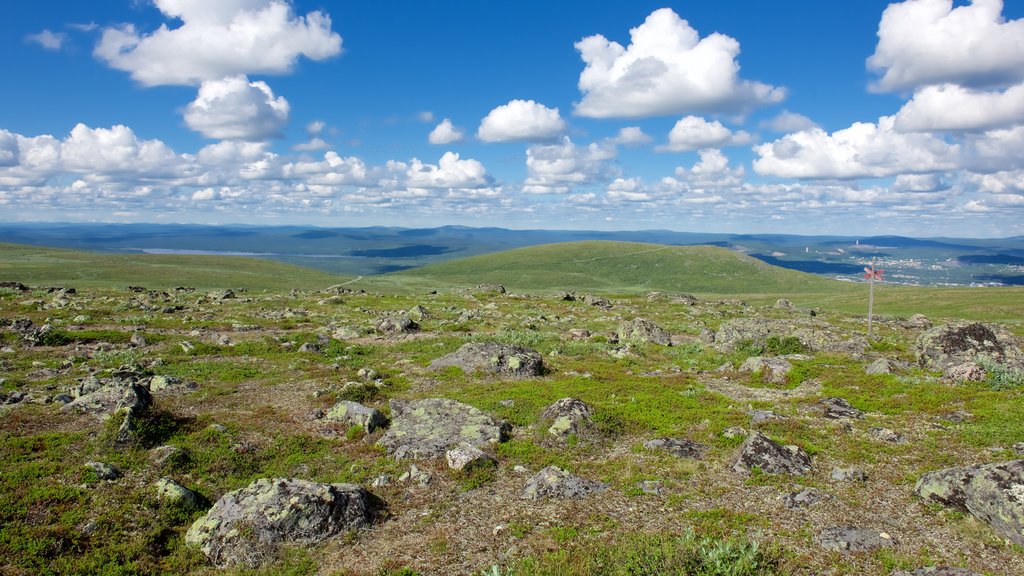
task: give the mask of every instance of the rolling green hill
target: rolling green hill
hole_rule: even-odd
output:
[[[122,288],[128,285],[137,285],[152,289],[188,286],[201,289],[244,288],[251,290],[277,290],[321,288],[343,282],[346,278],[311,269],[271,261],[240,257],[184,255],[134,255],[99,253],[0,243],[0,280],[18,281],[27,284],[65,285],[76,287]]]
[[[814,275],[783,269],[724,248],[700,246],[675,246],[603,241],[583,241],[538,246],[473,257],[427,266],[390,275],[390,277],[424,283],[470,286],[482,283],[499,283],[514,291],[547,291],[570,290],[629,294],[657,291],[728,294],[787,293],[820,292],[849,289],[844,284]]]

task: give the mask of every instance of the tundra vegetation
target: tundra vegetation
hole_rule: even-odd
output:
[[[594,243],[533,249],[353,281],[268,263],[227,260],[220,272],[186,278],[189,258],[88,256],[107,271],[77,284],[51,252],[19,253],[40,264],[29,273],[5,266],[0,301],[0,574],[498,574],[890,575],[943,566],[994,575],[1024,574],[1021,508],[985,508],[1000,495],[979,495],[985,480],[1024,491],[1019,462],[1024,446],[1024,292],[1017,288],[970,290],[876,287],[875,339],[866,339],[866,285],[829,282],[710,249],[681,250]],[[943,470],[962,467],[962,486],[950,488]]]

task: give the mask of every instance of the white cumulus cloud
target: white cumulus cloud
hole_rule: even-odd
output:
[[[899,91],[931,84],[950,83],[974,87],[984,87],[1017,83],[1024,79],[1024,19],[1007,21],[1002,17],[1003,0],[972,0],[969,5],[954,7],[952,0],[908,0],[903,2],[890,4],[883,13],[878,30],[878,43],[874,53],[867,61],[868,68],[883,75],[872,87],[881,91]]]
[[[251,82],[244,76],[234,76],[202,83],[196,99],[185,109],[184,120],[190,128],[210,138],[246,140],[261,140],[278,135],[288,120],[289,104],[282,96],[276,98],[268,85],[261,81]]]
[[[527,148],[527,161],[528,176],[521,187],[524,192],[535,194],[557,194],[569,192],[573,187],[590,183],[610,174],[611,170],[606,164],[617,156],[614,146],[603,145],[592,143],[585,147],[579,147],[566,136],[558,144],[537,144]]]
[[[546,140],[556,137],[565,130],[566,125],[557,108],[549,108],[532,100],[515,99],[490,111],[486,117],[482,120],[477,133],[478,138],[486,142]]]
[[[830,134],[817,127],[787,135],[775,141],[755,146],[754,150],[760,157],[753,162],[754,170],[760,174],[791,178],[810,179],[845,179],[894,176],[901,174],[925,173],[956,169],[960,162],[960,145],[948,143],[930,134],[897,132],[894,128],[894,116],[881,117],[878,123],[856,123],[848,128]]]
[[[410,188],[437,189],[462,189],[481,188],[489,186],[491,182],[482,163],[473,159],[461,160],[459,154],[447,151],[441,158],[438,165],[427,164],[413,158],[406,174],[406,185]]]
[[[204,81],[242,74],[282,74],[290,72],[301,55],[318,61],[340,54],[342,38],[331,30],[331,18],[318,10],[303,16],[294,15],[290,3],[282,0],[153,0],[157,8],[168,18],[180,19],[181,25],[171,29],[165,23],[151,33],[140,33],[132,23],[105,29],[93,54],[114,68],[129,72],[134,80],[144,85],[195,85]]]
[[[464,132],[453,125],[450,119],[446,118],[441,122],[428,134],[428,141],[432,144],[439,145],[443,145],[462,141],[464,136]]]
[[[1024,84],[1019,84],[1003,91],[980,91],[953,84],[944,84],[933,86],[928,86],[916,91],[912,99],[903,106],[896,115],[895,126],[897,130],[908,132],[952,131],[976,131],[1016,124],[1024,122]]]
[[[18,140],[16,135],[4,129],[0,129],[0,167],[17,165],[19,161],[19,151]]]
[[[691,151],[706,148],[716,148],[746,144],[751,141],[751,135],[744,131],[739,131],[735,133],[717,121],[709,122],[702,117],[688,116],[677,121],[668,136],[668,144],[657,149],[661,151]]]
[[[651,13],[641,25],[630,30],[631,44],[625,47],[598,34],[584,38],[575,45],[586,65],[577,83],[584,96],[574,109],[581,116],[602,118],[619,117],[643,117],[697,112],[745,110],[757,105],[779,102],[785,97],[785,90],[762,83],[740,79],[736,58],[740,51],[739,41],[718,32],[701,39],[699,33],[669,8],[662,8]]]

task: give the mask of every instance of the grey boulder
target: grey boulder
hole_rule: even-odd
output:
[[[448,450],[464,442],[479,448],[490,446],[507,440],[510,427],[507,423],[497,420],[473,407],[453,400],[440,398],[429,398],[420,400],[391,400],[390,405],[393,419],[391,425],[378,442],[395,458],[420,458],[431,459],[442,458]]]
[[[1018,545],[1024,546],[1024,459],[1005,462],[965,467],[956,467],[926,473],[916,484],[915,493],[925,500],[938,503],[971,515],[990,526],[996,533]]]
[[[642,318],[635,318],[633,320],[620,324],[618,331],[620,341],[636,344],[648,343],[652,343],[665,346],[671,346],[671,335],[652,321]]]
[[[758,431],[753,431],[746,439],[740,449],[739,455],[733,465],[733,470],[742,473],[746,473],[756,469],[768,474],[787,474],[801,476],[812,471],[811,459],[804,451],[796,446],[784,446],[777,443]]]
[[[818,536],[817,540],[821,547],[828,550],[835,550],[843,553],[872,552],[881,548],[888,548],[894,545],[893,539],[889,534],[869,529],[847,526],[836,526],[824,529]]]
[[[252,568],[258,567],[275,556],[278,547],[283,544],[314,545],[343,531],[363,528],[371,523],[370,496],[362,487],[350,484],[322,484],[296,479],[257,479],[247,487],[226,493],[213,506],[208,513],[194,522],[185,535],[186,544],[198,547],[212,563],[220,567],[237,565]]]
[[[350,426],[357,425],[363,428],[368,433],[372,433],[377,429],[386,426],[387,420],[379,410],[371,408],[356,402],[343,400],[339,402],[327,411],[323,418],[324,420],[342,423]]]
[[[545,498],[570,499],[583,497],[607,489],[608,485],[600,482],[579,477],[555,466],[548,466],[540,471],[529,480],[522,491],[522,498],[534,500]]]
[[[543,364],[541,355],[536,351],[526,348],[493,342],[476,342],[462,345],[458,350],[435,360],[429,365],[430,369],[437,370],[453,366],[458,367],[467,373],[488,372],[504,376],[521,378],[538,376],[543,373]]]

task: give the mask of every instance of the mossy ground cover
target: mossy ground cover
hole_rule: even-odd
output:
[[[137,363],[152,373],[196,382],[197,387],[155,394],[156,406],[129,447],[110,443],[110,423],[30,400],[0,409],[0,572],[15,574],[98,574],[215,573],[200,555],[183,545],[183,532],[218,497],[262,477],[295,477],[317,481],[369,484],[383,474],[392,478],[390,485],[370,489],[387,503],[387,511],[371,530],[337,537],[311,549],[286,549],[272,565],[246,574],[423,574],[462,573],[535,574],[889,574],[890,570],[945,562],[995,574],[1024,569],[1024,556],[972,520],[922,503],[911,494],[915,480],[930,469],[1016,457],[1010,447],[1024,438],[1022,389],[951,383],[915,366],[891,375],[866,375],[864,365],[878,356],[912,363],[916,332],[886,318],[876,324],[878,335],[862,358],[797,350],[787,339],[723,354],[698,336],[732,318],[807,314],[773,308],[774,299],[741,305],[720,296],[691,305],[639,294],[612,295],[610,309],[562,300],[551,293],[517,296],[451,290],[429,293],[240,292],[228,300],[201,290],[149,297],[122,289],[84,289],[56,307],[45,292],[0,292],[0,319],[50,323],[64,338],[33,347],[8,328],[0,329],[3,390],[49,399],[91,374],[102,377],[123,364]],[[361,400],[387,412],[389,398],[447,397],[467,403],[513,424],[512,440],[491,450],[500,462],[495,469],[467,476],[448,471],[442,461],[417,463],[433,477],[428,486],[395,481],[410,464],[393,460],[373,444],[379,435],[324,424],[314,417],[351,389],[365,367],[380,381]],[[533,348],[542,354],[548,371],[539,378],[509,380],[452,369],[431,371],[428,363],[468,342],[491,340]],[[731,427],[757,428],[782,443],[799,445],[813,456],[815,471],[805,478],[737,474],[730,469],[742,437],[722,435]],[[551,464],[609,484],[608,491],[581,501],[525,501],[518,496],[529,475]],[[899,542],[896,549],[847,557],[821,550],[813,540],[823,526],[850,522],[892,532]],[[539,420],[543,408],[562,397],[578,397],[594,408],[594,434],[554,443]],[[749,355],[803,353],[785,385],[767,385],[733,370]],[[615,343],[612,335],[622,320],[651,318],[676,336],[676,346]],[[782,393],[810,380],[820,383],[820,392],[773,401],[736,400],[712,389],[713,380],[725,378],[736,386]],[[152,483],[168,475],[202,496],[197,509],[170,508],[157,499]],[[689,439],[710,446],[704,460],[685,460],[642,446],[646,440],[665,436]],[[419,305],[426,310],[418,332],[407,335],[379,334],[375,322]],[[808,510],[789,511],[780,496],[805,486],[824,490],[833,498]],[[845,398],[866,417],[842,422],[821,418],[818,401],[831,395]],[[866,331],[863,319],[840,307],[819,309],[819,318],[852,335]],[[124,477],[103,482],[82,466],[93,459],[118,465]],[[836,483],[829,474],[835,466],[864,468],[868,482]],[[871,429],[894,429],[909,440],[899,444],[876,439]],[[182,454],[158,466],[151,451],[169,444]],[[753,427],[749,412],[770,409],[780,417]],[[973,415],[961,422],[945,419],[958,410]],[[135,332],[146,337],[145,347],[130,343]],[[572,337],[572,329],[588,329],[590,337]],[[785,295],[802,307],[802,294]]]

